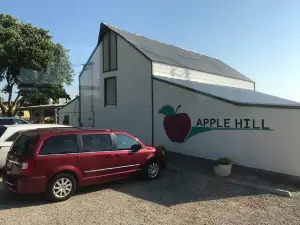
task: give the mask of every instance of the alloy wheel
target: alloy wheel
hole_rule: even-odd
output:
[[[72,190],[73,186],[72,181],[68,178],[61,178],[54,183],[53,187],[53,191],[54,195],[58,198],[64,198],[70,194]]]
[[[155,162],[151,162],[148,167],[148,175],[150,178],[154,178],[158,176],[159,170],[159,165]]]

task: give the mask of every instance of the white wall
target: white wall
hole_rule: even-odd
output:
[[[92,69],[92,81],[94,92],[93,99],[95,115],[95,127],[98,128],[115,129],[127,132],[135,136],[147,144],[150,144],[152,140],[152,112],[151,89],[151,62],[129,44],[125,40],[118,36],[117,39],[118,70],[103,73],[102,66],[102,44],[101,44],[90,61],[94,62]],[[104,78],[116,76],[117,84],[117,106],[108,106],[104,107]],[[82,121],[87,125],[89,121],[87,115],[91,114],[90,92],[84,93],[82,89],[83,101],[81,104],[82,113]],[[91,86],[91,81],[90,70],[87,70],[83,76],[81,84],[87,86]]]
[[[84,127],[90,127],[94,125],[94,121],[96,116],[97,116],[93,109],[96,107],[92,104],[95,103],[95,98],[99,98],[100,92],[100,49],[98,45],[98,48],[93,52],[91,57],[88,63],[88,65],[83,72],[81,76],[79,81],[80,85],[80,97],[81,119],[81,123],[82,123]]]
[[[300,154],[299,148],[300,144],[300,111],[296,109],[285,109],[248,107],[237,106],[221,101],[155,80],[154,81],[154,124],[155,130],[154,141],[156,145],[161,144],[165,145],[168,150],[181,153],[210,159],[214,159],[225,156],[230,157],[236,164],[293,175],[300,176],[300,168],[299,164]],[[196,126],[198,118],[236,119],[251,118],[258,120],[264,119],[266,126],[270,127],[273,131],[228,130],[218,131],[210,131],[195,135],[184,143],[176,143],[169,140],[165,132],[163,125],[164,115],[158,113],[159,109],[165,105],[169,105],[175,108],[181,104],[182,106],[178,111],[181,113],[187,113],[191,120],[192,126]]]
[[[245,81],[227,77],[211,74],[203,72],[172,66],[160,63],[153,62],[152,64],[153,68],[153,75],[156,76],[161,76],[180,79],[194,81],[202,83],[205,83],[218,85],[234,87],[253,90],[255,89],[254,83],[253,82]]]
[[[77,99],[68,104],[64,107],[62,108],[58,111],[59,119],[59,124],[63,124],[64,117],[65,115],[69,115],[69,125],[75,126],[79,126],[79,100]]]

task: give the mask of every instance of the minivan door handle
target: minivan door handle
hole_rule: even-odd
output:
[[[112,158],[112,155],[107,155],[106,158]]]
[[[114,155],[117,157],[122,157],[122,155],[118,154]]]

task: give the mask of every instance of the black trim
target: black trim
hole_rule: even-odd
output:
[[[118,34],[112,30],[107,28],[106,35],[108,35],[108,65],[109,63],[108,68],[109,66],[108,70],[105,70],[104,65],[104,58],[105,60],[104,53],[104,45],[105,43],[103,41],[102,54],[102,63],[103,73],[110,72],[110,71],[114,71],[118,70],[118,62],[117,58],[118,54],[117,38]],[[112,69],[112,61],[111,54],[112,50],[111,49],[112,33],[116,34],[115,35],[115,39],[116,53],[116,68]],[[104,36],[103,37],[104,39]]]
[[[152,75],[153,65],[151,61],[150,65],[151,63],[151,78],[150,76],[151,82],[151,98],[152,114],[152,141],[151,139],[152,143],[152,146],[154,146],[154,100],[153,85],[153,81],[152,77],[153,73]]]
[[[177,84],[173,83],[173,82],[162,79],[152,76],[152,79],[165,83],[190,91],[200,94],[225,102],[238,106],[258,107],[271,108],[291,109],[300,109],[300,106],[296,106],[278,105],[258,104],[242,103],[237,102],[233,101],[223,98],[209,94],[206,93],[201,91],[195,90],[191,88],[187,87]]]
[[[81,119],[81,87],[80,76],[79,79],[79,97],[78,95],[79,99],[78,97],[79,101],[79,117],[78,121],[79,123],[79,127],[82,127],[83,125]]]
[[[120,34],[121,33],[116,32],[105,24],[103,23],[101,23],[100,28],[98,39],[98,45],[100,44],[103,39],[104,35],[103,32],[105,32],[105,29],[108,29],[113,31],[114,32],[130,45],[140,53],[146,58],[152,62],[152,60],[145,54],[143,52],[130,42],[124,37]]]
[[[104,107],[107,106],[117,106],[117,80],[116,76],[111,76],[113,77],[108,77],[104,78]],[[107,104],[106,93],[106,87],[107,89],[106,85],[106,81],[111,79],[114,79],[115,81],[115,104],[111,105],[109,105]]]

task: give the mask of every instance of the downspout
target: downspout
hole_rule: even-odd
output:
[[[91,83],[92,85],[91,90],[92,94],[91,92],[92,96],[91,94],[92,104],[91,102],[92,110],[92,125],[93,129],[95,124],[93,123],[95,122],[94,119],[95,118],[94,115],[95,115],[94,110],[93,95],[94,95],[93,90],[94,92],[93,81],[93,69],[92,71],[93,66],[93,62],[90,63],[91,69]]]
[[[79,75],[79,95],[78,100],[79,98],[78,102],[79,100],[79,116],[78,120],[79,124],[79,127],[82,127],[81,116],[81,89],[80,78],[81,78]]]

